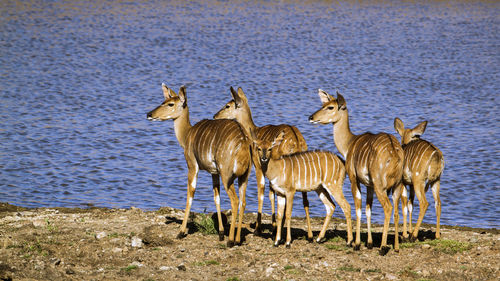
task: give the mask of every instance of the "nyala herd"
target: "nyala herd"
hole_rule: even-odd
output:
[[[335,97],[320,89],[318,93],[322,103],[321,107],[308,118],[310,122],[316,124],[333,124],[333,140],[343,159],[331,152],[323,150],[309,150],[304,137],[295,126],[285,124],[258,126],[254,124],[247,97],[241,88],[230,90],[232,98],[214,116],[213,120],[205,119],[191,126],[185,86],[181,86],[177,93],[162,83],[164,101],[146,115],[149,120],[173,120],[176,137],[184,152],[188,170],[187,199],[185,212],[178,238],[187,236],[187,223],[196,187],[198,171],[204,170],[212,174],[214,199],[217,211],[219,240],[224,240],[224,230],[220,204],[220,180],[230,199],[232,212],[227,245],[241,244],[242,219],[246,205],[245,195],[252,164],[257,178],[258,210],[254,233],[258,235],[262,232],[262,212],[266,177],[269,181],[269,196],[272,212],[272,223],[276,234],[273,246],[279,246],[284,214],[287,231],[285,242],[286,248],[291,246],[291,234],[290,223],[295,192],[301,191],[308,229],[307,239],[311,241],[313,237],[310,222],[307,192],[315,190],[326,209],[326,217],[316,242],[322,242],[336,206],[332,198],[339,204],[345,216],[347,225],[347,244],[356,250],[360,250],[361,206],[361,183],[366,187],[367,248],[372,248],[373,242],[371,231],[371,209],[374,192],[383,208],[385,217],[379,254],[384,255],[391,249],[387,244],[388,231],[391,215],[394,214],[395,237],[394,250],[399,252],[399,218],[398,205],[401,199],[403,210],[403,238],[413,241],[417,238],[419,228],[429,204],[424,193],[431,187],[436,209],[436,238],[440,238],[440,222],[441,204],[439,195],[440,177],[444,168],[444,159],[441,151],[431,143],[420,138],[426,129],[427,121],[422,122],[413,129],[405,128],[399,117],[394,120],[395,131],[401,136],[401,143],[390,133],[374,134],[367,132],[357,136],[350,131],[347,103],[338,91]],[[356,216],[356,238],[352,234],[351,207],[345,198],[342,189],[347,172],[350,181]],[[419,201],[420,211],[416,226],[412,229],[412,209],[415,193]],[[233,185],[238,178],[238,193]],[[277,197],[277,216],[275,212],[275,197]],[[409,210],[409,232],[406,224]],[[388,200],[392,192],[392,203]]]

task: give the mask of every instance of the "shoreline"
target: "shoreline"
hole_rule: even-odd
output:
[[[253,234],[252,224],[257,216],[251,213],[245,214],[242,232],[243,245],[230,248],[226,246],[227,234],[224,241],[219,241],[217,234],[207,234],[204,229],[204,223],[211,221],[210,214],[191,213],[188,235],[182,239],[176,239],[185,210],[163,207],[155,211],[145,211],[135,208],[126,209],[92,208],[25,208],[0,202],[0,280],[233,280],[450,280],[498,280],[500,276],[500,232],[497,228],[487,229],[441,225],[442,239],[434,240],[434,225],[422,225],[418,241],[414,243],[401,243],[399,253],[391,249],[386,256],[379,256],[377,248],[380,244],[382,225],[371,224],[375,249],[366,249],[366,226],[362,225],[361,234],[362,246],[359,252],[345,245],[347,234],[345,220],[333,218],[328,228],[325,243],[308,242],[306,238],[306,223],[304,218],[292,218],[292,248],[274,247],[269,215],[263,217],[263,234],[259,236]],[[315,239],[325,218],[315,217],[311,221]],[[392,246],[394,238],[394,229],[391,223],[388,244]]]
[[[97,209],[106,210],[131,210],[135,209],[144,212],[157,212],[162,209],[173,209],[184,213],[184,209],[181,209],[169,207],[161,207],[157,209],[151,209],[153,210],[132,207],[128,208],[97,207],[89,204],[89,208],[73,207],[25,207],[19,206],[5,202],[0,202],[0,218],[2,217],[2,213],[7,212],[37,210],[56,210],[67,213],[77,212],[84,212]],[[466,231],[493,233],[497,234],[500,233],[500,227],[474,227],[459,225],[449,225],[441,224],[441,227],[445,227],[451,229],[456,229]],[[422,222],[421,227],[428,228],[435,228],[435,224],[423,223]],[[256,212],[249,212],[244,215],[246,216],[256,216]],[[383,224],[372,222],[372,226],[382,227]],[[332,217],[332,222],[339,220],[344,220],[337,217]],[[318,219],[322,219],[325,217],[317,216],[311,216],[311,218]],[[230,213],[230,210],[222,210],[222,212],[226,214]],[[366,223],[362,220],[362,227],[366,228]],[[203,213],[191,211],[192,214],[203,214]],[[264,213],[263,217],[270,217],[270,215]],[[402,217],[400,214],[400,225],[402,225]],[[303,217],[294,217],[294,219],[300,219]],[[207,214],[212,214],[215,212],[208,212]],[[413,225],[417,221],[414,219]],[[391,225],[393,225],[392,218],[391,220]]]

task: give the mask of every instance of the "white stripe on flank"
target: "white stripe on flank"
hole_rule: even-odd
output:
[[[301,172],[300,166],[301,166],[299,162],[298,161],[298,157],[299,156],[295,157],[297,160],[298,171],[297,182],[297,189],[300,189],[301,187],[301,175],[300,170]]]
[[[324,168],[323,168],[321,164],[321,160],[319,156],[319,153],[315,152],[314,155],[315,155],[317,159],[316,164],[317,162],[318,169],[317,180],[323,183],[324,181],[322,177]]]
[[[328,170],[328,167],[326,159],[323,154],[318,153],[318,156],[321,168],[321,180],[323,183],[326,182],[326,178]],[[323,162],[321,161],[324,160]]]
[[[330,181],[333,181],[337,170],[337,164],[336,166],[335,156],[331,154],[326,154],[329,155],[331,160],[332,160],[332,168],[330,170],[331,175],[330,176]]]
[[[315,153],[311,154],[311,164],[314,169],[313,181],[318,182],[318,179],[316,166],[317,162],[315,161],[314,160],[314,154]]]
[[[309,156],[310,158],[309,152],[307,155],[306,153],[307,161],[308,170],[309,178],[309,185],[311,188],[314,184],[315,178],[314,180],[313,173],[313,168],[314,164],[313,162],[308,159],[310,159]]]
[[[417,167],[421,166],[420,165],[421,160],[422,162],[422,158],[424,158],[425,154],[427,151],[427,150],[431,148],[432,150],[432,147],[427,145],[426,145],[423,151],[419,153],[418,157],[418,161],[419,160],[417,165],[418,165]],[[422,143],[425,144],[427,143]]]
[[[302,166],[303,173],[302,180],[302,187],[305,188],[307,187],[307,168],[304,156],[302,155],[304,154],[300,154],[301,161],[299,162],[299,166]]]

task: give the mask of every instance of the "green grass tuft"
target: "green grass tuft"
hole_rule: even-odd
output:
[[[351,266],[344,266],[337,269],[338,270],[350,272],[360,272],[361,270],[360,268],[356,268]]]
[[[136,265],[130,265],[126,267],[121,269],[126,272],[131,272],[133,270],[138,268],[138,266]]]
[[[197,229],[199,231],[203,234],[207,235],[211,235],[218,234],[218,232],[215,226],[214,222],[210,216],[205,214],[200,214],[197,220],[194,222]]]
[[[413,243],[401,243],[399,247],[403,249],[406,248],[411,248],[422,245],[427,244],[437,251],[442,252],[447,254],[451,254],[460,253],[471,249],[473,244],[466,242],[462,242],[454,240],[442,239],[434,239],[436,240],[425,241],[421,241]]]
[[[441,239],[437,239],[428,242],[426,243],[432,246],[437,250],[445,253],[450,254],[460,253],[471,249],[472,247],[471,243],[466,242],[462,242],[454,240]]]

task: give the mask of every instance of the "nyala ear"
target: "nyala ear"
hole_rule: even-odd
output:
[[[324,104],[333,100],[334,100],[334,97],[329,94],[325,91],[321,89],[318,89],[318,94],[323,104]]]
[[[428,122],[426,121],[424,121],[422,122],[414,128],[412,130],[412,135],[415,137],[420,138],[420,136],[424,133]]]
[[[235,102],[235,106],[238,108],[240,105],[240,99],[238,95],[238,93],[231,85],[230,89],[231,95],[233,99]]]
[[[241,107],[243,103],[247,103],[247,98],[243,91],[241,87],[238,87],[238,90],[236,91],[232,87],[230,88],[233,99],[237,108]]]
[[[338,110],[345,110],[346,108],[346,102],[343,96],[337,91],[336,92],[337,96]]]
[[[185,108],[187,105],[187,99],[185,87],[186,86],[182,85],[179,90],[179,95],[178,95],[180,100],[183,104],[183,108]]]
[[[162,83],[162,89],[165,100],[169,99],[173,97],[177,96],[177,95],[174,91],[167,87],[165,83]]]
[[[400,121],[400,119],[396,117],[394,120],[394,127],[397,133],[402,137],[404,133],[404,125],[402,121],[401,119]]]

